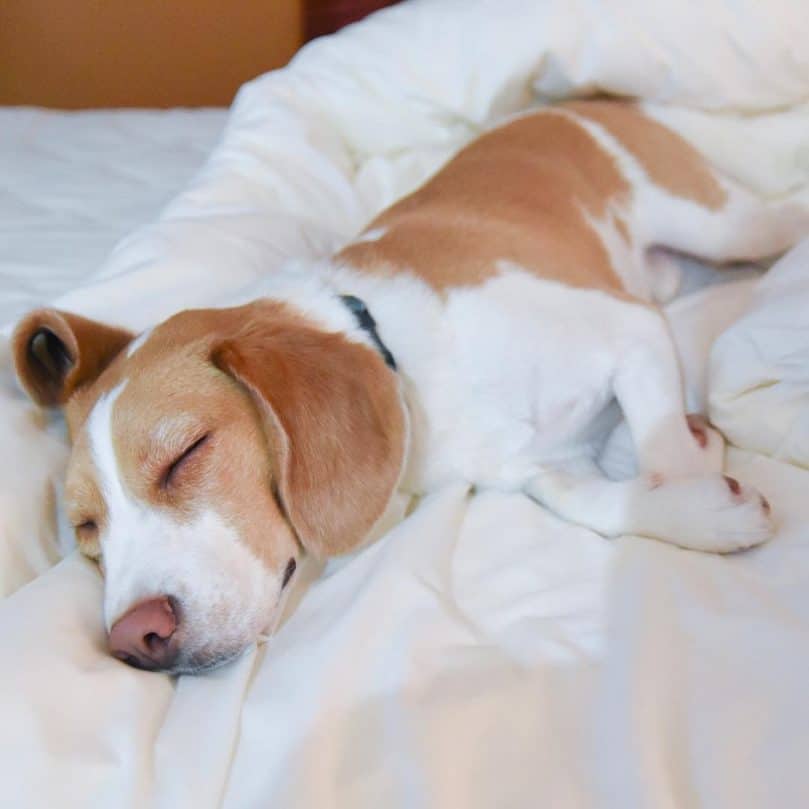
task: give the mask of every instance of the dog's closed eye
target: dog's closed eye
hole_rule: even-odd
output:
[[[211,433],[206,433],[194,441],[182,452],[175,459],[166,469],[163,474],[160,483],[162,489],[168,488],[176,479],[184,466],[208,441],[211,437]]]

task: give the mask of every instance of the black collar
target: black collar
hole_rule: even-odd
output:
[[[375,321],[362,300],[352,295],[340,295],[341,300],[353,314],[359,327],[366,331],[388,367],[395,371],[397,370],[397,365],[391,353],[382,341],[378,334]]]

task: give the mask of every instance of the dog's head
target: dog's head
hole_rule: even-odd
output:
[[[63,407],[73,446],[66,480],[66,505],[81,552],[98,561],[105,576],[105,616],[113,653],[139,667],[189,673],[210,668],[238,654],[270,626],[302,552],[322,558],[350,551],[362,542],[385,509],[398,481],[405,451],[406,424],[396,376],[372,348],[324,330],[282,304],[260,300],[239,308],[182,312],[140,337],[73,315],[51,310],[33,312],[18,325],[13,342],[18,378],[34,400],[43,405]]]

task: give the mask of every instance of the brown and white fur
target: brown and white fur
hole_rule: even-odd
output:
[[[765,203],[730,180],[718,176],[691,146],[640,108],[624,102],[575,102],[515,118],[467,146],[422,188],[382,213],[358,238],[330,260],[292,263],[248,292],[239,307],[183,312],[138,337],[52,309],[30,314],[15,334],[16,363],[23,386],[42,404],[64,406],[73,446],[66,487],[67,506],[82,552],[102,562],[106,580],[105,619],[110,630],[144,600],[170,597],[177,620],[171,655],[146,666],[175,672],[200,670],[230,659],[268,628],[279,609],[285,580],[303,552],[326,558],[360,546],[383,514],[398,487],[418,494],[459,479],[482,486],[524,491],[563,517],[607,535],[640,534],[698,550],[728,552],[760,543],[772,535],[769,507],[760,493],[722,475],[722,440],[712,429],[686,421],[678,362],[665,320],[656,305],[677,290],[676,265],[661,247],[718,262],[774,256],[809,230],[806,207],[792,201]],[[636,479],[609,481],[595,461],[620,408],[626,419],[639,460]],[[351,293],[365,301],[399,367],[393,372],[338,296]]]

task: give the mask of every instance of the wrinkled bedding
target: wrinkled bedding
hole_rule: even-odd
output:
[[[730,557],[708,556],[629,536],[612,542],[560,521],[524,497],[451,486],[428,497],[378,543],[311,576],[278,634],[231,665],[206,676],[172,679],[131,669],[105,655],[98,573],[73,553],[60,562],[54,506],[65,452],[60,428],[32,410],[16,389],[0,346],[0,447],[9,462],[0,470],[0,628],[0,802],[8,806],[305,807],[795,807],[809,805],[809,703],[803,694],[809,651],[809,451],[806,399],[809,391],[809,246],[804,243],[761,278],[707,287],[672,304],[669,312],[685,364],[690,403],[708,405],[713,419],[737,445],[727,453],[729,472],[760,487],[779,516],[778,536],[761,549]],[[16,191],[1,197],[8,243],[0,246],[0,313],[10,321],[25,307],[43,301],[139,329],[182,307],[211,303],[296,255],[323,255],[351,237],[375,211],[416,185],[487,122],[541,100],[600,90],[671,104],[703,133],[721,132],[722,116],[751,116],[748,150],[727,150],[716,133],[703,146],[757,190],[776,195],[807,179],[808,18],[788,0],[757,7],[721,0],[700,3],[416,0],[307,47],[287,69],[263,76],[242,89],[219,143],[203,168],[191,176],[219,134],[220,113],[190,113],[164,143],[172,119],[147,113],[109,154],[108,170],[61,174],[48,137],[25,171],[6,147],[38,111],[5,112],[0,160],[16,172]],[[76,139],[66,154],[105,151],[111,120],[55,116],[52,125]],[[116,155],[142,149],[143,161],[129,170]],[[101,254],[128,232],[104,261]]]

